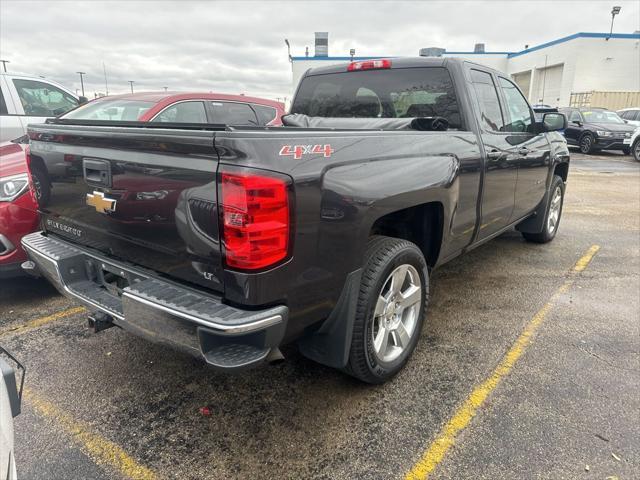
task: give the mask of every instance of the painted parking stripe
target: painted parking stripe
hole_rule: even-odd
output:
[[[94,432],[83,422],[73,419],[70,415],[29,389],[25,388],[23,395],[24,400],[41,416],[54,421],[55,425],[59,426],[80,445],[81,450],[99,465],[110,467],[121,473],[124,477],[136,480],[156,480],[160,478],[152,470],[140,464],[119,446]]]
[[[488,378],[476,387],[441,430],[419,460],[405,476],[405,480],[419,480],[427,479],[443,459],[448,451],[455,443],[456,438],[469,424],[487,398],[505,376],[509,374],[530,343],[532,338],[549,313],[554,307],[559,296],[565,293],[574,283],[577,275],[585,270],[600,248],[598,245],[593,245],[575,264],[564,283],[555,291],[547,303],[534,315],[518,338],[501,360],[499,364]]]
[[[11,333],[23,333],[63,318],[80,313],[86,312],[85,307],[75,307],[65,310],[46,316],[25,322],[21,324],[8,326],[0,329],[0,336]]]

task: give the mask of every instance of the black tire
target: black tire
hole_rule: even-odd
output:
[[[429,280],[427,264],[421,251],[415,244],[405,240],[382,236],[372,236],[368,242],[365,257],[365,262],[357,304],[349,360],[345,370],[349,374],[367,383],[378,384],[386,382],[401,370],[414,350],[420,336],[428,302]],[[374,313],[376,304],[389,277],[397,268],[408,264],[413,267],[420,279],[421,285],[420,303],[416,305],[413,315],[416,323],[404,349],[394,361],[386,362],[379,359],[373,345]],[[398,339],[390,334],[389,338]]]
[[[51,186],[49,181],[48,176],[45,171],[38,167],[32,167],[31,172],[32,177],[38,205],[42,207],[47,205],[50,199],[51,190]]]
[[[588,133],[585,133],[580,139],[579,146],[581,153],[585,154],[589,154],[593,152],[594,148],[593,146],[594,142],[594,139],[592,135]]]
[[[530,233],[522,232],[523,237],[528,241],[536,243],[547,243],[553,240],[557,233],[561,219],[563,204],[565,190],[565,186],[564,182],[560,176],[554,175],[549,191],[547,204],[545,208],[545,216],[542,231],[537,233]],[[557,213],[557,217],[552,229],[549,220],[552,209],[552,204],[557,190],[560,192],[559,209]]]
[[[637,139],[634,143],[634,144],[632,148],[632,152],[633,156],[636,161],[640,162],[640,139]]]
[[[623,147],[622,150],[623,154],[626,155],[630,155],[631,153],[631,147]]]

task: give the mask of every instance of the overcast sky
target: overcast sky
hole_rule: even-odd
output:
[[[272,98],[291,96],[291,73],[283,38],[289,38],[293,55],[303,56],[307,45],[313,55],[313,31],[329,31],[329,55],[347,56],[350,48],[356,48],[356,55],[413,56],[421,47],[436,46],[453,51],[470,51],[477,42],[484,42],[488,51],[514,51],[578,32],[609,32],[613,4],[623,6],[615,21],[614,32],[631,33],[640,29],[640,2],[615,0],[601,1],[431,1],[391,2],[363,1],[263,2],[140,1],[31,2],[12,0],[0,0],[0,58],[9,60],[8,70],[32,73],[56,80],[72,89],[80,88],[78,71],[85,71],[85,90],[88,96],[105,91],[103,61],[106,66],[110,94],[129,92],[128,80],[135,80],[135,90],[190,90],[241,93]]]

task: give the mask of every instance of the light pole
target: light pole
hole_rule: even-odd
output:
[[[354,57],[356,52],[355,49],[351,48],[350,51],[351,62],[352,60],[353,62],[353,57]]]
[[[166,92],[168,88],[169,87],[165,86],[163,87],[165,92]]]
[[[6,64],[11,62],[7,60],[0,60],[0,63],[1,61],[3,65],[3,69],[6,74],[7,71]]]
[[[86,96],[85,95],[83,80],[83,75],[87,74],[85,73],[87,72],[83,72],[79,71],[75,73],[77,73],[80,75],[81,87],[82,92],[82,96]]]
[[[292,62],[292,58],[291,53],[290,44],[288,40],[288,39],[285,38],[284,41],[287,47],[288,54],[288,58],[290,62]]]
[[[614,6],[612,9],[611,14],[612,18],[611,22],[611,26],[609,35],[610,36],[606,37],[607,42],[609,40],[612,34],[613,27],[615,16],[620,13],[621,9],[621,7],[619,6]]]
[[[134,93],[133,87],[134,81],[130,80],[128,82],[130,83],[131,91],[131,93]]]

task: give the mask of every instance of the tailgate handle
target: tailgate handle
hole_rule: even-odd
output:
[[[112,185],[111,166],[109,162],[104,160],[84,158],[83,161],[83,169],[85,181],[89,185],[94,185],[98,186],[111,187]]]

